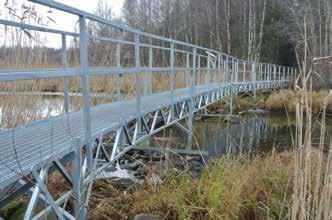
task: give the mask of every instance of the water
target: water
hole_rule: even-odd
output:
[[[293,141],[295,133],[295,117],[280,113],[269,112],[265,114],[249,114],[239,117],[238,123],[224,123],[222,117],[214,117],[207,119],[199,119],[194,122],[195,143],[194,150],[199,150],[207,153],[208,158],[228,153],[235,154],[251,154],[274,151],[279,152],[285,151],[293,149]],[[178,128],[173,128],[161,134],[158,134],[156,138],[152,137],[150,141],[150,145],[154,146],[174,148],[182,149],[186,148],[187,140],[185,136]],[[330,139],[332,132],[332,118],[327,118],[325,145],[328,148]],[[313,137],[313,146],[317,148],[319,141],[319,124],[314,122]]]
[[[210,156],[214,156],[229,153],[236,154],[262,152],[267,152],[273,149],[276,151],[284,151],[292,148],[292,133],[294,136],[295,128],[295,120],[292,118],[288,120],[286,116],[282,114],[276,114],[271,113],[267,114],[251,114],[241,117],[239,123],[231,124],[233,123],[224,123],[220,122],[220,119],[212,119],[200,121],[195,123],[195,127],[198,132],[196,133],[199,138],[199,144],[203,150],[207,150]]]

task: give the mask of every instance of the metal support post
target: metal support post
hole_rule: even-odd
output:
[[[90,171],[92,164],[92,144],[91,121],[90,114],[89,91],[89,86],[88,63],[88,36],[86,24],[86,18],[82,16],[79,17],[80,39],[80,54],[81,76],[82,80],[83,102],[83,109],[85,136],[86,154],[88,171]]]
[[[140,55],[140,38],[139,34],[135,34],[135,77],[136,97],[136,110],[137,130],[138,138],[141,134],[141,128],[142,130],[141,121],[141,107],[142,109],[141,102],[141,74]]]
[[[218,53],[218,59],[217,57],[218,61],[218,65],[217,69],[218,67],[217,78],[217,83],[220,84],[221,82],[221,60],[222,58],[221,53]]]
[[[197,85],[200,85],[201,77],[201,58],[200,54],[197,54],[198,57],[197,59],[198,65],[198,73],[196,70],[197,74],[196,72],[197,77],[195,81],[195,83],[194,81],[195,84],[197,79]],[[197,53],[197,51],[195,52]]]
[[[170,90],[170,107],[171,107],[170,111],[170,115],[171,119],[173,117],[174,105],[174,83],[175,79],[174,62],[174,43],[171,43],[170,48],[170,70],[169,74],[170,74],[169,80]]]
[[[68,86],[68,77],[64,77],[63,81],[63,85],[64,103],[64,111],[67,115],[69,112],[69,103]],[[64,34],[62,34],[62,64],[64,69],[68,68],[67,52],[66,39],[66,35]]]
[[[190,86],[190,69],[189,71],[190,65],[190,55],[188,52],[186,55],[186,87],[189,88]]]
[[[243,61],[243,82],[247,81],[246,80],[246,61]]]
[[[189,107],[188,126],[189,133],[188,136],[188,149],[191,149],[193,144],[193,119],[194,101],[194,85],[196,73],[196,57],[197,49],[195,48],[193,48],[193,69],[192,73],[190,77],[190,96]]]
[[[209,51],[207,61],[207,69],[205,79],[205,86],[209,86],[208,87],[210,86],[211,77],[210,73],[211,75],[211,56]]]
[[[254,83],[254,97],[256,97],[256,63],[253,62],[252,65],[252,80]]]
[[[79,138],[75,138],[71,140],[72,149],[73,147],[74,151],[74,154],[72,162],[72,179],[73,183],[72,190],[72,195],[74,199],[73,204],[74,202],[74,211],[75,219],[85,219],[86,214],[87,210],[83,205],[84,199],[85,197],[83,191],[83,180],[82,165],[81,150],[80,148],[81,144]]]
[[[224,70],[224,83],[228,83],[228,77],[229,79],[228,72],[229,67],[228,69],[229,65],[229,57],[226,55],[225,65]]]
[[[116,98],[118,101],[122,99],[121,90],[121,79],[122,75],[120,74],[116,74],[116,94],[117,98]],[[121,68],[121,46],[122,45],[118,44],[116,46],[116,64],[117,68]]]

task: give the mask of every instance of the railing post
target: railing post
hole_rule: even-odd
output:
[[[188,53],[186,53],[186,87],[189,88],[190,86],[190,77],[189,79],[190,69],[189,71],[190,67],[190,54]]]
[[[140,38],[139,34],[135,34],[134,38],[135,44],[135,77],[136,97],[136,111],[137,129],[137,133],[140,137],[142,128],[141,123],[141,79],[141,74],[140,55]]]
[[[188,137],[188,148],[190,149],[192,148],[193,140],[193,111],[195,106],[194,103],[194,85],[196,73],[196,57],[197,49],[195,48],[193,48],[193,68],[192,73],[190,79],[190,98],[189,109],[188,128],[189,132]]]
[[[69,103],[68,86],[68,77],[64,77],[63,81],[63,85],[64,103],[64,111],[67,115],[69,112]],[[66,35],[64,34],[62,34],[62,64],[64,69],[68,68],[67,52],[66,39]]]
[[[72,188],[73,196],[75,199],[73,200],[74,206],[74,213],[75,219],[85,219],[86,213],[86,208],[82,205],[84,201],[84,195],[82,195],[84,189],[83,186],[83,173],[82,168],[81,147],[80,149],[81,145],[79,138],[73,138],[71,141],[71,145],[74,150],[73,154],[72,165]]]
[[[205,87],[206,85],[210,86],[210,78],[211,70],[210,72],[211,68],[211,56],[209,51],[207,61],[207,69],[206,73],[207,73],[205,77]]]
[[[281,81],[281,66],[278,66],[278,81]]]
[[[152,94],[153,90],[152,81],[153,72],[151,71],[148,76],[148,89],[149,87],[148,92],[150,94]],[[154,48],[150,47],[149,52],[149,66],[152,70],[153,66],[153,49]]]
[[[247,81],[246,80],[246,61],[243,61],[243,82]]]
[[[286,67],[284,65],[283,72],[282,81],[286,80],[285,79],[286,73]]]
[[[121,90],[121,74],[116,74],[116,94],[117,98],[116,98],[118,101],[122,99]],[[121,46],[122,45],[118,44],[116,46],[116,64],[117,68],[121,68]]]
[[[198,69],[198,73],[196,70],[197,74],[196,72],[197,78],[195,81],[197,80],[197,85],[201,84],[200,83],[201,77],[201,58],[200,54],[197,54],[197,50],[196,49],[196,53],[198,57],[197,56]]]
[[[170,70],[169,74],[170,74],[169,80],[170,80],[169,84],[170,86],[170,107],[171,107],[170,111],[170,115],[171,119],[173,117],[174,103],[174,84],[175,76],[174,78],[175,73],[174,68],[174,43],[171,43],[170,46]]]
[[[224,83],[228,83],[228,67],[229,63],[227,62],[229,62],[229,58],[227,54],[226,57],[226,59],[224,65]]]
[[[240,60],[236,59],[235,66],[235,82],[237,83],[239,80],[239,61]]]
[[[232,60],[231,67],[232,65],[231,78],[231,82],[233,83],[234,82],[235,68],[234,58],[232,56]]]
[[[252,64],[252,80],[254,83],[253,88],[254,86],[254,97],[256,97],[256,64],[254,61]]]
[[[220,84],[221,82],[221,56],[222,58],[221,53],[218,53],[218,59],[217,57],[218,61],[218,67],[216,68],[218,68],[217,83]]]
[[[292,68],[288,67],[287,80],[288,81],[289,81],[290,75],[291,71],[290,73],[291,69]]]
[[[273,81],[276,81],[277,77],[276,79],[277,69],[276,65],[274,65],[273,79]]]
[[[143,92],[145,96],[152,93],[152,85],[151,80],[152,72],[145,72],[144,75],[144,88]],[[149,50],[149,66],[150,70],[152,69],[153,65],[153,49],[150,45]]]
[[[92,166],[92,140],[90,111],[89,96],[89,84],[88,61],[88,36],[86,24],[86,19],[83,15],[79,17],[80,40],[80,58],[81,72],[83,99],[83,112],[85,135],[86,154],[87,162],[87,167],[89,171],[91,170]]]

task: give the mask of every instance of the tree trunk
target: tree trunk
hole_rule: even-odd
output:
[[[260,61],[261,49],[262,42],[263,36],[263,31],[264,27],[265,19],[266,10],[267,0],[264,0],[263,12],[262,17],[260,28],[259,38],[259,42],[257,47],[257,51],[255,59],[256,62]]]

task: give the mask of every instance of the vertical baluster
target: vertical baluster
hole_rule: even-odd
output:
[[[89,85],[88,62],[88,36],[86,24],[86,19],[84,16],[80,16],[79,20],[80,36],[80,58],[81,72],[83,99],[83,110],[85,141],[86,149],[87,165],[88,171],[91,171],[92,161],[92,140],[90,111],[89,96]]]
[[[201,58],[200,54],[197,54],[198,57],[198,61],[197,59],[198,65],[198,72],[196,73],[197,75],[197,80],[196,78],[197,82],[197,85],[200,85],[201,77]],[[197,53],[197,51],[195,52]]]
[[[170,104],[171,108],[170,112],[170,116],[173,117],[174,103],[174,84],[175,76],[174,78],[175,73],[174,68],[174,43],[171,43],[170,48],[170,70],[169,74],[170,74],[169,80],[170,86]]]
[[[141,73],[140,54],[140,38],[139,34],[135,34],[134,38],[135,42],[135,77],[136,97],[136,112],[137,126],[137,130],[138,138],[141,134],[141,128],[142,130],[141,121],[141,107],[142,109],[141,102]]]
[[[118,101],[122,99],[121,90],[121,79],[122,75],[120,74],[116,74],[116,94],[117,98],[116,98]],[[118,44],[116,46],[116,65],[119,70],[121,67],[121,46],[122,45]]]
[[[252,80],[254,83],[253,88],[254,86],[254,97],[256,97],[256,64],[254,61],[252,64]]]
[[[239,72],[240,74],[239,69],[239,61],[240,60],[236,59],[235,66],[235,82],[237,83],[239,80]]]
[[[152,84],[152,78],[153,74],[152,70],[149,74],[148,72],[148,94],[152,94],[152,89],[153,91]],[[151,46],[149,49],[149,68],[152,69],[153,67],[153,49]]]
[[[190,86],[189,76],[190,72],[189,67],[190,69],[190,54],[188,53],[186,53],[186,87],[189,88]]]
[[[218,67],[217,78],[217,83],[220,84],[221,82],[221,61],[222,63],[221,59],[222,59],[221,53],[218,53],[218,59],[217,57],[218,61],[218,65],[217,69]]]
[[[279,69],[278,74],[279,72],[278,78],[280,82],[281,80],[281,66],[279,66]]]
[[[243,61],[243,82],[247,81],[246,80],[246,61]]]
[[[229,58],[227,54],[226,56],[225,64],[224,73],[224,83],[228,83],[228,72]]]
[[[194,96],[195,90],[194,92],[195,85],[196,67],[196,55],[197,51],[196,48],[193,48],[193,69],[190,78],[190,95],[189,110],[188,127],[189,131],[188,138],[188,148],[190,149],[192,148],[193,140],[193,113],[195,105],[194,102]]]
[[[63,85],[64,103],[64,111],[67,115],[69,111],[69,103],[68,86],[68,77],[64,77],[63,81]],[[66,35],[64,34],[62,34],[62,64],[64,69],[68,68],[67,52],[66,39]]]
[[[235,78],[236,67],[235,66],[235,58],[233,58],[232,61],[232,82],[235,82],[236,79]]]
[[[211,76],[211,57],[210,52],[208,52],[207,65],[207,67],[205,79],[205,85],[206,85],[210,86]]]
[[[286,80],[289,80],[289,78],[291,71],[290,73],[291,68],[289,66],[288,69],[287,76]]]

